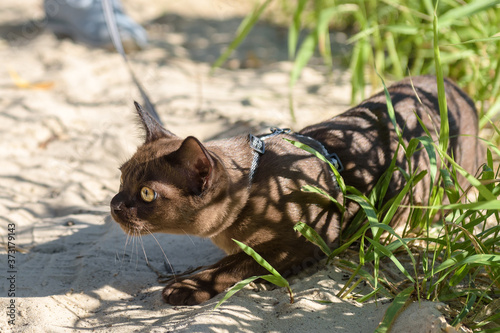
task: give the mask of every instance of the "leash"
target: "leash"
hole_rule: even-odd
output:
[[[140,93],[145,105],[145,109],[153,116],[160,125],[163,125],[157,113],[153,104],[150,100],[147,94],[140,83],[131,67],[123,47],[118,28],[116,22],[111,0],[102,0],[102,4],[105,18],[111,38],[114,46],[117,51],[123,58],[134,83],[137,87]]]
[[[271,133],[266,135],[258,136],[254,136],[253,134],[249,134],[249,144],[253,151],[253,158],[250,170],[249,179],[249,189],[252,185],[254,176],[257,169],[260,158],[265,152],[265,140],[272,137],[283,134],[289,134],[298,138],[306,139],[311,141],[317,144],[321,149],[320,153],[336,168],[338,172],[342,172],[344,169],[342,164],[337,154],[335,153],[329,153],[322,143],[315,139],[314,138],[296,133],[292,133],[291,129],[287,128],[283,129],[274,127],[270,128]]]
[[[322,143],[317,140],[307,136],[296,133],[292,133],[291,129],[287,128],[283,129],[272,126],[270,134],[259,136],[249,135],[250,146],[253,151],[253,158],[250,171],[249,180],[249,187],[251,187],[255,173],[257,169],[260,156],[265,153],[265,144],[264,140],[282,134],[290,134],[298,138],[306,139],[315,142],[321,149],[321,153],[339,172],[343,172],[343,166],[339,158],[336,153],[329,153]],[[129,62],[123,47],[118,28],[116,22],[111,0],[102,0],[102,5],[107,26],[114,46],[118,53],[122,56],[134,83],[137,87],[144,101],[146,109],[160,125],[164,125],[158,115],[153,104],[137,78]]]

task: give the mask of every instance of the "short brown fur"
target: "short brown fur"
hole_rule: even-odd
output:
[[[163,128],[146,112],[136,105],[146,132],[146,141],[121,168],[123,182],[119,192],[111,201],[111,214],[126,232],[144,234],[155,232],[196,235],[209,238],[227,253],[226,257],[207,269],[190,277],[170,283],[163,291],[163,298],[168,303],[176,305],[190,305],[204,302],[244,278],[268,273],[231,240],[236,239],[252,247],[281,273],[292,273],[319,258],[317,248],[293,230],[293,225],[301,220],[316,229],[331,247],[335,247],[339,234],[360,208],[356,203],[347,201],[345,225],[340,225],[340,214],[336,206],[319,195],[301,191],[303,185],[316,185],[340,200],[341,195],[326,164],[308,153],[285,142],[283,138],[298,140],[294,135],[279,135],[266,140],[266,152],[261,157],[250,187],[249,175],[253,154],[247,135],[202,144],[192,136],[182,140]],[[366,100],[359,105],[332,119],[303,129],[298,133],[320,141],[329,152],[336,152],[345,168],[342,173],[345,183],[355,187],[363,193],[368,194],[389,165],[396,151],[398,140],[388,114],[384,93],[380,93]],[[389,89],[397,120],[405,141],[425,135],[415,116],[415,111],[432,134],[438,132],[440,121],[435,77],[413,77],[414,90],[410,80],[406,79],[393,85]],[[477,114],[472,101],[448,79],[445,83],[449,112],[450,134],[450,153],[461,166],[475,174],[484,155],[478,139]],[[417,186],[413,194],[417,201],[425,199],[429,195],[430,179],[428,175]],[[429,161],[425,150],[419,150],[412,156],[412,164],[420,170],[428,169]],[[386,198],[396,195],[405,184],[401,173],[394,173]],[[140,191],[145,186],[156,193],[154,201],[146,202],[141,199]],[[408,167],[400,150],[397,165],[408,172]],[[318,148],[314,141],[309,141],[313,147]],[[416,91],[422,103],[415,97]]]

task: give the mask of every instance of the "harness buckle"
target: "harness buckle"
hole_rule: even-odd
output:
[[[337,154],[335,153],[331,153],[327,155],[325,155],[325,158],[330,161],[335,168],[336,168],[339,173],[343,171],[344,169],[344,168]]]
[[[251,134],[249,134],[250,147],[255,151],[260,154],[264,154],[265,152],[265,142],[261,139]]]
[[[282,134],[287,134],[291,133],[291,129],[289,128],[285,128],[271,127],[270,130],[272,134],[272,136]]]

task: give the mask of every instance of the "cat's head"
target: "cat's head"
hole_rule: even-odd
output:
[[[129,160],[121,166],[121,181],[119,193],[115,195],[110,204],[111,214],[114,220],[119,223],[124,231],[133,234],[146,234],[151,232],[184,233],[199,235],[210,233],[209,226],[204,225],[199,217],[200,211],[209,205],[223,190],[225,181],[222,167],[215,157],[194,136],[182,140],[164,128],[146,111],[142,109],[140,105],[136,103],[136,108],[146,133],[146,141]]]

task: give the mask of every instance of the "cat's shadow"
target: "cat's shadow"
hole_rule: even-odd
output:
[[[48,234],[53,233],[53,240],[38,243],[24,253],[16,252],[16,298],[21,304],[23,299],[30,298],[29,304],[37,304],[32,298],[51,298],[62,304],[69,302],[83,310],[87,315],[75,318],[70,327],[81,329],[92,323],[92,329],[117,328],[126,323],[127,327],[137,327],[137,332],[148,332],[154,327],[204,332],[213,331],[214,327],[236,332],[242,324],[258,330],[266,326],[266,317],[268,313],[263,310],[263,304],[274,313],[286,315],[292,311],[300,317],[300,305],[290,305],[286,291],[280,288],[269,291],[257,302],[254,298],[260,292],[249,289],[241,291],[237,297],[240,301],[230,301],[216,311],[212,310],[224,293],[201,305],[192,307],[173,307],[164,303],[161,297],[163,284],[159,282],[157,273],[166,274],[173,269],[177,274],[190,268],[214,263],[225,255],[208,240],[192,236],[160,234],[138,238],[129,238],[102,208],[91,212],[84,210],[75,211],[75,207],[63,209],[59,206],[59,211],[68,213],[62,216],[41,220],[33,226],[31,232],[35,239],[46,239]],[[325,321],[336,325],[340,332],[350,332],[351,328],[342,324],[343,309],[353,305],[343,301],[335,306],[336,316],[326,315],[335,308],[326,308],[316,313],[323,316]],[[298,289],[294,292],[297,300],[308,301],[309,295]],[[2,281],[2,294],[6,295],[7,283]],[[0,260],[7,263],[6,254],[0,254]],[[23,309],[28,316],[34,308],[30,305],[30,310]],[[217,324],[205,318],[217,318]],[[151,269],[147,264],[144,252],[147,256]],[[18,229],[18,235],[27,230]],[[163,250],[168,258],[170,265],[166,261]],[[339,275],[335,280],[342,281]],[[57,307],[50,311],[58,311]]]
[[[16,297],[20,298],[65,295],[81,293],[105,302],[100,291],[106,289],[113,290],[124,295],[140,295],[142,291],[162,285],[158,280],[162,280],[164,275],[179,274],[196,267],[213,264],[225,255],[208,240],[192,236],[159,234],[136,237],[128,237],[108,215],[86,214],[73,214],[37,223],[30,232],[37,238],[37,234],[47,235],[52,230],[57,234],[66,234],[47,242],[37,243],[32,247],[25,246],[24,250],[15,254],[16,266]],[[0,254],[1,262],[7,262],[7,254]],[[8,290],[7,285],[2,281],[2,289]],[[94,221],[103,221],[97,225]],[[159,291],[156,296],[160,297]]]

